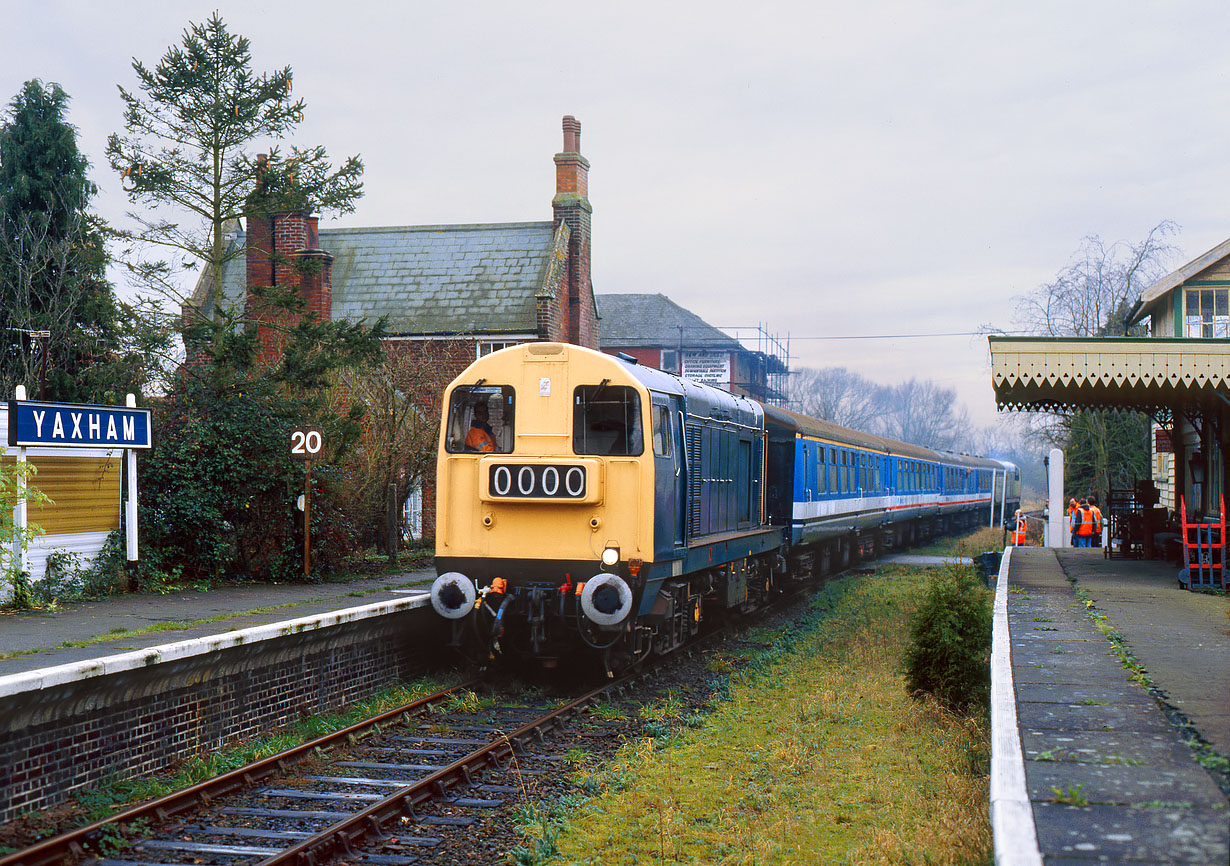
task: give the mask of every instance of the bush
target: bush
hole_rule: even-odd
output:
[[[108,536],[99,554],[88,563],[83,563],[78,555],[62,548],[49,552],[45,577],[31,586],[31,598],[38,607],[53,609],[62,603],[102,598],[116,592],[125,591],[133,581],[139,591],[169,592],[181,584],[180,568],[176,567],[164,572],[164,558],[161,551],[149,545],[141,545],[139,562],[131,570],[127,561],[125,536],[123,530],[113,530]]]
[[[969,567],[954,566],[930,580],[921,606],[911,620],[911,642],[905,657],[909,689],[914,693],[929,693],[949,710],[962,713],[983,713],[989,707],[992,612],[989,593],[974,580]]]

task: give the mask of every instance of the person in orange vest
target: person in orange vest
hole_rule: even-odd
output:
[[[1090,494],[1087,500],[1089,508],[1091,513],[1093,525],[1092,534],[1092,545],[1095,547],[1102,547],[1102,537],[1103,519],[1102,514],[1098,506],[1098,501],[1096,495]]]
[[[492,452],[496,450],[492,427],[488,424],[489,410],[486,401],[481,401],[474,406],[471,426],[465,438],[465,446],[467,450],[481,452]]]
[[[1069,504],[1067,513],[1070,529],[1070,547],[1078,547],[1076,528],[1077,530],[1078,520],[1077,516],[1078,510],[1078,504],[1076,498],[1071,498]]]
[[[1088,505],[1088,499],[1083,499],[1073,512],[1071,520],[1071,526],[1075,534],[1075,546],[1081,548],[1088,548],[1092,546],[1093,530],[1093,514]]]
[[[1015,523],[1013,532],[1011,534],[1011,543],[1015,546],[1024,545],[1026,541],[1027,521],[1025,516],[1019,508],[1015,514]]]

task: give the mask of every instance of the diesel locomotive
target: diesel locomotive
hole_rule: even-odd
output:
[[[454,643],[491,655],[533,656],[548,666],[579,652],[600,653],[609,671],[624,668],[654,653],[670,652],[696,633],[706,614],[754,609],[789,582],[807,580],[847,566],[857,558],[1013,513],[1019,500],[1019,473],[1011,463],[944,453],[843,428],[640,365],[633,359],[560,343],[536,342],[506,348],[474,361],[445,391],[437,474],[436,578],[431,590],[432,607],[453,623]]]

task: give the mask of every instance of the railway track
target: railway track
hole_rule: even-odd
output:
[[[420,863],[480,863],[482,858],[450,850],[458,845],[481,846],[469,830],[477,814],[527,800],[527,779],[560,775],[558,747],[553,755],[548,737],[606,694],[623,693],[634,680],[658,676],[655,664],[568,700],[477,697],[480,680],[471,680],[270,757],[0,858],[0,866],[39,866],[88,860],[101,866],[273,866],[318,866],[338,858],[387,866]],[[729,636],[736,629],[723,628],[704,636],[666,661],[705,654],[705,646]],[[703,690],[704,664],[681,677]],[[643,700],[609,699],[633,714]],[[501,862],[506,849],[483,851],[488,862]],[[765,607],[767,612],[801,597],[790,594]]]
[[[447,831],[471,825],[474,811],[497,808],[525,794],[525,776],[552,773],[552,755],[529,754],[601,695],[625,685],[627,677],[568,700],[478,698],[473,680],[271,757],[2,858],[0,866],[38,866],[91,859],[100,866],[160,866],[220,864],[317,866],[343,855],[347,860],[394,866],[434,859],[464,863],[465,857],[432,850],[446,845]]]

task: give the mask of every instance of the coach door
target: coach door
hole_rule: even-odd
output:
[[[686,468],[682,437],[682,403],[679,397],[651,392],[652,432],[655,474],[655,554],[669,554],[684,545],[684,516],[686,501]]]

